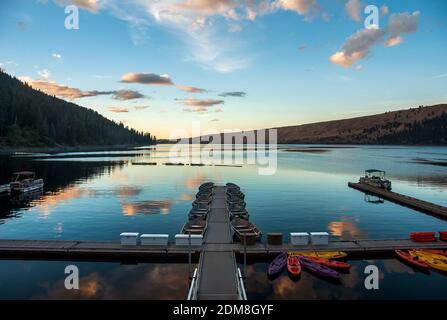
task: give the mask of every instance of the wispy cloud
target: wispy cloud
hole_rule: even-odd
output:
[[[134,106],[134,109],[137,110],[144,110],[150,107],[146,105],[141,105],[139,106]]]
[[[39,70],[38,73],[40,77],[44,79],[48,79],[49,78],[51,74],[50,71],[49,71],[46,69],[41,69],[43,70]]]
[[[93,13],[96,13],[99,9],[101,0],[54,0],[55,3],[61,6],[65,6],[71,4],[75,5],[81,8],[89,11]],[[46,2],[45,0],[44,3]]]
[[[363,5],[362,4],[360,1],[361,0],[348,0],[346,4],[345,5],[345,10],[348,15],[354,20],[356,21],[360,21],[361,19],[361,10]]]
[[[114,92],[113,98],[119,100],[129,100],[141,98],[145,97],[144,95],[137,91],[129,90],[118,90]]]
[[[155,22],[179,38],[184,44],[186,48],[184,57],[186,61],[193,61],[205,68],[225,73],[245,68],[251,64],[252,57],[243,50],[245,44],[238,41],[235,34],[241,30],[240,21],[245,20],[254,20],[259,16],[270,14],[280,10],[293,11],[309,20],[321,11],[316,0],[178,0],[131,0],[127,1],[109,0],[96,3],[96,8],[107,10],[118,18],[130,23],[132,30],[137,30],[139,38],[147,36],[146,32],[150,24]],[[219,32],[221,23],[227,23],[228,33],[223,34]]]
[[[204,99],[188,98],[186,99],[175,99],[185,106],[187,107],[182,110],[188,112],[201,113],[205,113],[211,111],[209,108],[220,105],[221,105],[225,102],[223,100],[209,99]],[[218,110],[217,108],[215,111]]]
[[[163,74],[164,75],[159,75],[152,73],[131,73],[133,72],[125,74],[122,78],[120,82],[127,83],[137,83],[149,85],[157,85],[170,86],[174,85],[169,75]]]
[[[246,96],[246,92],[240,91],[236,91],[232,92],[224,92],[220,94],[219,95],[219,96],[224,97],[244,97]]]
[[[128,113],[129,111],[129,109],[125,107],[110,107],[107,109],[111,112],[116,113]]]
[[[203,93],[207,92],[207,90],[200,88],[190,86],[176,85],[176,87],[180,90],[191,93]]]
[[[329,59],[333,63],[347,68],[369,55],[373,47],[384,40],[384,44],[387,48],[401,44],[403,41],[402,35],[416,32],[418,30],[420,11],[416,11],[413,13],[401,13],[391,15],[388,20],[388,24],[385,29],[369,28],[371,29],[361,29],[348,38],[340,51],[332,55]]]
[[[222,104],[225,102],[223,100],[207,99],[185,98],[187,99],[177,99],[177,101],[179,101],[186,106],[197,107],[209,107]]]
[[[20,77],[19,79],[23,82],[25,82],[35,89],[40,90],[50,95],[58,96],[58,97],[72,100],[87,97],[93,97],[101,95],[113,95],[113,99],[120,100],[128,100],[140,98],[145,97],[145,96],[137,91],[127,90],[119,90],[101,91],[95,90],[85,91],[78,88],[70,87],[66,85],[60,84],[52,80],[48,80],[49,72],[44,72],[48,70],[43,70],[38,72],[44,79],[35,80],[29,77]]]
[[[63,58],[62,57],[61,54],[57,53],[53,53],[51,56],[54,58],[59,60]]]
[[[75,88],[64,85],[59,84],[54,81],[42,80],[35,80],[31,78],[27,77],[20,77],[19,79],[23,82],[28,83],[32,88],[40,90],[50,95],[58,96],[59,97],[69,99],[76,99],[86,97],[90,97],[94,96],[111,94],[111,92],[93,91],[83,91],[77,88]]]

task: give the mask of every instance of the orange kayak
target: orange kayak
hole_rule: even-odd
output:
[[[332,260],[324,258],[314,257],[307,257],[314,262],[327,267],[337,269],[348,269],[350,268],[350,264],[343,262]]]
[[[301,266],[297,257],[291,256],[289,256],[287,260],[287,269],[291,276],[297,277],[300,275],[301,271]]]
[[[447,256],[447,250],[435,249],[420,249],[420,251],[436,254],[440,255]]]

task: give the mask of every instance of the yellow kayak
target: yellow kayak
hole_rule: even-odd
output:
[[[431,268],[446,272],[447,272],[447,261],[431,257],[425,252],[421,252],[417,250],[410,250],[409,252],[412,256],[416,256],[422,261],[428,264]],[[435,256],[440,256],[442,255],[436,255],[435,253]],[[446,257],[442,256],[443,257],[445,258]]]
[[[339,251],[327,252],[307,251],[303,251],[305,252],[288,252],[289,255],[294,256],[299,256],[312,257],[330,259],[337,259],[346,257],[348,255],[344,252]]]
[[[442,255],[425,251],[419,250],[410,250],[410,254],[414,255],[412,256],[417,256],[421,258],[435,259],[444,262],[442,263],[447,263],[447,257]]]

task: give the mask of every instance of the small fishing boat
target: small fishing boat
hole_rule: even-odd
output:
[[[306,251],[302,252],[289,252],[289,255],[297,256],[312,257],[322,258],[331,259],[339,259],[344,258],[348,255],[344,252],[338,251],[332,251],[334,252],[329,251],[327,252]]]
[[[317,275],[327,278],[336,279],[340,279],[340,274],[336,271],[330,268],[320,264],[313,262],[310,258],[302,256],[298,258],[302,266],[303,267],[309,271]]]
[[[287,263],[287,254],[285,253],[281,253],[272,261],[268,267],[268,268],[267,272],[270,277],[274,276],[280,273],[285,267]]]
[[[208,183],[203,183],[203,184],[199,186],[199,191],[208,191],[206,192],[212,191],[214,187],[214,183],[210,182],[206,182]]]
[[[212,197],[200,196],[196,198],[196,199],[193,203],[193,205],[199,203],[203,203],[209,205],[211,203]]]
[[[182,234],[200,235],[204,235],[206,231],[207,225],[207,224],[205,220],[197,219],[192,219],[185,223],[181,231]]]
[[[226,184],[227,191],[228,190],[240,190],[240,187],[236,184],[230,182]]]
[[[413,256],[409,253],[405,251],[401,250],[395,250],[395,252],[399,258],[405,262],[406,263],[414,267],[420,268],[423,269],[429,269],[429,265],[423,261],[418,258],[420,257],[416,256]]]
[[[191,209],[188,214],[190,220],[191,219],[202,219],[202,220],[206,219],[207,215],[208,215],[209,211],[204,211]]]
[[[301,273],[301,266],[297,257],[292,256],[288,256],[287,261],[287,269],[289,273],[292,277],[298,277]]]
[[[316,263],[334,269],[338,269],[349,270],[350,266],[350,264],[345,262],[336,261],[331,259],[316,257],[306,257]]]
[[[256,241],[260,241],[262,234],[261,232],[254,224],[247,220],[235,217],[231,222],[231,225],[233,233],[233,237],[235,237],[241,241],[242,243],[244,239],[248,242],[247,243],[251,242],[252,240]]]
[[[246,198],[245,197],[245,194],[239,191],[227,191],[226,194],[227,197],[236,197],[242,199]]]
[[[22,193],[35,191],[43,188],[44,183],[42,179],[35,179],[35,173],[30,171],[23,171],[14,173],[13,174],[12,182],[10,184],[11,193]]]
[[[244,204],[234,203],[235,204],[227,205],[227,209],[230,211],[243,211],[245,210],[245,206]]]
[[[209,191],[210,192],[206,191],[200,191],[196,194],[196,198],[212,198],[213,194],[213,192]]]
[[[374,187],[383,189],[388,190],[388,191],[392,189],[392,186],[391,181],[386,179],[386,175],[385,171],[381,170],[373,169],[368,169],[370,170],[365,170],[365,175],[359,179],[359,183],[361,183],[369,185]]]

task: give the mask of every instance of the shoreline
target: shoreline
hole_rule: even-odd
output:
[[[98,146],[74,146],[52,147],[0,147],[0,155],[12,155],[18,153],[38,153],[55,154],[69,152],[89,152],[112,151],[124,151],[129,150],[140,147],[149,147],[157,145],[157,144],[150,145],[146,144],[142,145],[136,144],[138,145],[120,145]]]

